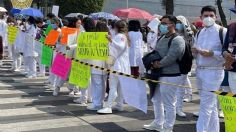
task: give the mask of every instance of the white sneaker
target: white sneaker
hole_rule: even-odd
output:
[[[121,111],[119,112],[123,111],[124,111],[124,110],[123,106],[117,105],[116,105],[112,107],[112,110],[117,111]]]
[[[143,128],[148,130],[155,131],[162,131],[163,130],[163,126],[159,125],[156,124],[154,120],[153,122],[147,125],[144,125]]]
[[[196,112],[194,113],[193,114],[194,117],[199,117],[199,112]]]
[[[97,111],[103,108],[101,107],[103,106],[95,106],[92,104],[88,106],[87,107],[88,110]]]
[[[224,118],[224,114],[222,110],[221,111],[220,109],[218,114],[219,118]]]
[[[72,101],[74,102],[81,105],[86,106],[87,105],[87,101],[85,100],[81,100],[83,99],[79,98]]]
[[[188,103],[193,101],[192,96],[191,94],[189,97],[183,99],[183,102],[187,102]]]
[[[184,117],[185,119],[186,115],[182,110],[177,110],[176,113],[178,116],[183,117]]]
[[[102,114],[112,114],[112,109],[108,107],[105,107],[105,108],[98,110],[97,113]]]
[[[55,87],[54,91],[53,92],[53,96],[58,96],[58,94],[60,90],[60,88],[59,87]]]
[[[18,69],[14,69],[14,72],[20,72],[20,71],[19,67]]]
[[[45,77],[45,74],[41,73],[36,76],[38,77]]]
[[[69,91],[69,96],[72,97],[74,97],[75,93],[76,92],[72,91],[70,93]]]

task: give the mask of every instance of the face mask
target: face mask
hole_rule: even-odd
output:
[[[169,26],[161,24],[159,28],[161,34],[167,34],[169,32],[168,27]]]
[[[210,17],[207,17],[203,19],[203,23],[206,27],[210,27],[210,26],[214,25],[215,21],[214,19]]]
[[[57,25],[55,24],[51,24],[51,25],[53,29],[57,29]]]
[[[176,25],[176,29],[180,31],[184,30],[184,25],[180,23],[177,23]]]
[[[46,21],[47,24],[51,24],[51,21],[49,20]]]

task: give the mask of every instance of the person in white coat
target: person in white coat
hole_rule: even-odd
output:
[[[105,93],[106,77],[106,72],[102,71],[92,68],[91,71],[91,84],[92,100],[92,104],[86,108],[89,110],[98,110],[102,108],[103,106],[103,102],[105,97]],[[96,32],[108,32],[109,30],[106,23],[101,21],[98,21],[96,25]],[[88,63],[98,66],[102,67],[106,67],[105,65],[105,61],[94,60],[90,60]]]
[[[141,28],[141,25],[139,21],[137,20],[133,20],[129,21],[129,26],[128,39],[130,44],[129,53],[129,57],[131,68],[131,74],[135,76],[139,76],[141,71],[142,65],[143,49],[143,45],[144,45],[142,33],[140,32]]]
[[[8,26],[5,20],[4,21],[4,16],[1,12],[0,17],[0,65],[2,65],[2,61],[4,54],[4,48],[7,44],[7,30]]]
[[[183,16],[177,16],[178,22],[177,20],[176,28],[177,32],[184,38],[186,46],[187,45],[193,46],[194,34],[192,30],[191,29],[189,21]],[[192,94],[192,89],[188,88],[189,89],[179,88],[178,87],[177,93],[177,97],[176,112],[178,116],[182,117],[186,117],[186,115],[183,111],[183,100],[186,92],[186,98],[191,98]],[[181,77],[182,77],[182,81],[181,85],[182,85],[186,86],[191,87],[191,83],[188,77],[188,74],[182,74]]]
[[[29,69],[27,75],[25,75],[29,78],[33,78],[37,77],[37,71],[36,67],[37,65],[36,58],[38,55],[37,51],[36,53],[34,46],[35,48],[35,40],[34,40],[36,36],[37,30],[36,31],[35,19],[33,17],[29,17],[29,20],[28,18],[25,28],[26,26],[25,46],[24,44],[24,57],[26,58],[25,61],[26,61],[25,64],[28,68]]]
[[[112,39],[111,36],[108,36],[108,40],[110,41],[109,48],[109,54],[110,56],[107,63],[111,65],[110,69],[116,71],[128,74],[132,73],[131,72],[130,68],[129,55],[129,48],[127,36],[126,37],[127,31],[127,25],[125,21],[121,20],[120,20],[115,23],[116,36]],[[123,97],[122,92],[120,87],[119,76],[116,75],[111,73],[110,76],[109,83],[110,89],[107,103],[104,108],[97,111],[97,113],[103,114],[107,114],[112,113],[112,110],[116,110],[121,111],[123,110]],[[113,105],[113,101],[114,102],[117,97],[117,103],[114,107]]]
[[[147,35],[147,44],[148,52],[150,52],[154,50],[156,45],[156,43],[158,39],[158,27],[160,23],[160,20],[157,18],[154,19],[147,25],[149,29],[149,31]]]
[[[200,96],[200,105],[199,116],[196,127],[197,127],[197,132],[219,132],[220,130],[218,113],[217,104],[217,95],[210,91],[215,91],[219,90],[224,77],[224,70],[223,66],[224,62],[224,59],[221,54],[222,52],[222,45],[221,40],[219,34],[221,27],[215,23],[216,17],[216,9],[212,6],[204,6],[201,11],[201,18],[204,24],[204,28],[200,31],[198,36],[196,36],[194,46],[192,49],[192,51],[196,57],[196,63],[197,67],[196,74],[196,81]],[[223,27],[223,39],[227,31],[227,29]]]

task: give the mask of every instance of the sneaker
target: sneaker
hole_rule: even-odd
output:
[[[41,73],[36,76],[38,77],[45,77],[45,74]]]
[[[165,128],[160,132],[173,132],[173,129],[171,128]]]
[[[72,91],[70,93],[69,91],[69,96],[72,97],[74,97],[75,93],[76,92]]]
[[[186,103],[192,102],[193,98],[192,100],[192,95],[191,95],[188,97],[183,99],[183,102],[188,102]]]
[[[98,110],[97,113],[102,114],[112,114],[112,109],[108,107],[105,107],[105,108]]]
[[[148,130],[155,131],[162,131],[163,130],[163,126],[156,124],[154,120],[153,122],[147,125],[144,125],[143,128]]]
[[[193,114],[194,117],[199,117],[199,112],[196,112],[194,113]]]
[[[224,114],[222,110],[221,111],[220,109],[218,114],[219,118],[224,118]]]
[[[53,96],[58,96],[58,94],[60,90],[60,88],[58,87],[56,87],[53,92]]]
[[[80,98],[73,100],[73,102],[81,105],[86,106],[87,105],[87,101],[85,100],[83,100]]]
[[[87,105],[87,109],[93,111],[97,111],[103,108],[101,107],[103,106],[95,106],[92,104],[88,106]]]
[[[123,106],[117,105],[116,105],[112,107],[112,110],[117,111],[121,111],[119,112],[123,111],[124,111],[124,110]]]
[[[18,69],[14,69],[14,72],[20,72],[20,71],[19,67]]]
[[[178,116],[183,117],[184,117],[185,119],[186,115],[182,110],[177,110],[176,113]]]

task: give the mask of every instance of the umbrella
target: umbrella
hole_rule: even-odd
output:
[[[10,12],[13,14],[18,14],[22,11],[21,10],[16,8],[12,8]]]
[[[7,12],[7,11],[4,7],[0,7],[0,12]]]
[[[76,17],[80,15],[84,16],[82,17],[87,17],[87,15],[80,13],[71,13],[65,16],[67,18],[73,17]]]
[[[103,18],[107,19],[108,20],[109,19],[114,20],[118,20],[120,19],[116,16],[112,14],[104,12],[100,12],[96,13],[93,13],[88,16],[91,17],[93,19],[97,20],[97,19],[102,17]]]
[[[236,14],[236,8],[230,8],[229,10]]]
[[[153,17],[151,14],[144,10],[143,10],[136,8],[128,8],[126,9],[119,9],[114,11],[113,14],[119,17],[134,19],[144,19],[151,20]]]
[[[24,15],[35,17],[43,18],[44,17],[41,11],[37,9],[33,8],[26,8],[28,9],[23,9],[20,13]]]

